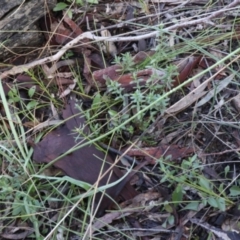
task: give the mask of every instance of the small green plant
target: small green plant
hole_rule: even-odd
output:
[[[26,106],[26,110],[31,110],[35,108],[39,105],[39,102],[31,97],[35,96],[34,95],[36,91],[36,86],[32,86],[28,91],[28,96],[30,100],[27,104]],[[17,89],[16,88],[12,88],[8,93],[9,100],[8,101],[9,104],[18,103],[19,103],[23,104],[22,99],[21,101],[20,95]]]
[[[149,126],[153,122],[157,116],[161,115],[165,110],[167,106],[168,102],[167,98],[160,101],[151,107],[148,111],[143,113],[138,113],[142,110],[147,106],[161,97],[171,86],[172,80],[176,73],[176,67],[171,65],[164,69],[153,69],[149,66],[154,73],[145,83],[141,78],[137,77],[137,67],[133,61],[129,53],[125,53],[121,57],[116,57],[114,63],[120,65],[122,73],[127,72],[133,72],[133,89],[130,93],[125,91],[121,84],[108,78],[106,79],[107,89],[107,93],[113,101],[115,101],[116,106],[120,106],[117,111],[110,109],[108,112],[110,118],[111,126],[115,128],[121,123],[133,115],[136,116],[133,122],[127,125],[122,129],[118,129],[118,131],[124,130],[132,133],[135,128],[142,130]],[[160,77],[159,72],[164,73],[164,75]]]
[[[123,132],[128,135],[132,135],[136,131],[141,131],[147,128],[159,115],[163,114],[168,104],[168,98],[162,99],[161,101],[157,101],[161,96],[165,94],[167,90],[171,88],[172,80],[177,73],[176,67],[172,65],[167,66],[165,69],[155,68],[154,69],[149,66],[153,73],[145,83],[141,78],[137,77],[137,73],[139,70],[139,66],[136,66],[130,54],[126,53],[121,55],[121,57],[115,57],[114,63],[121,66],[120,74],[131,72],[134,80],[131,83],[133,87],[132,91],[126,91],[118,81],[114,81],[107,77],[106,80],[107,90],[104,95],[97,93],[94,97],[92,107],[84,113],[90,124],[90,128],[98,135],[101,131],[97,118],[107,118],[108,126],[108,130],[114,129],[116,133],[121,135]],[[118,126],[133,116],[135,116],[134,120],[121,127]],[[142,112],[143,109],[150,105],[156,101],[157,103],[151,106],[146,112]],[[145,68],[146,70],[146,66],[141,66]]]
[[[177,167],[168,163],[170,161],[162,158],[159,161],[160,166],[160,170],[163,174],[161,181],[161,183],[168,183],[168,186],[174,187],[174,190],[172,194],[172,201],[175,206],[182,204],[184,205],[183,209],[193,210],[197,211],[200,204],[207,205],[207,204],[221,211],[225,211],[227,206],[232,203],[230,199],[226,196],[225,191],[223,191],[223,185],[216,185],[210,180],[205,177],[202,172],[203,166],[199,160],[196,155],[187,159],[183,160],[181,166]],[[188,201],[186,196],[191,192],[191,194],[198,192],[199,199],[193,201]],[[183,200],[185,195],[185,203]]]
[[[66,60],[64,59],[68,59],[72,57],[73,57],[74,53],[70,50],[68,50],[62,57],[61,59]]]
[[[134,67],[135,63],[133,62],[131,54],[128,52],[126,53],[121,55],[121,57],[119,56],[115,56],[114,62],[113,63],[121,66],[122,69],[120,70],[123,72],[130,72],[134,70]]]

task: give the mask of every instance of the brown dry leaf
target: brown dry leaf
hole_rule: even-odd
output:
[[[62,98],[66,96],[71,93],[71,91],[75,88],[77,81],[76,77],[74,80],[73,78],[73,83],[69,85],[68,86],[63,92],[60,93],[62,94],[59,94],[59,98]]]
[[[77,37],[83,33],[82,29],[71,19],[69,18],[67,14],[65,14],[63,21],[68,25],[71,30],[72,31],[70,36],[72,39]],[[81,46],[75,46],[73,49],[74,52],[78,53],[82,53],[82,49],[85,48],[87,48],[94,49],[94,48],[90,43],[89,39],[84,39],[82,40],[81,40],[79,45],[83,45]]]
[[[54,32],[55,32],[54,37],[57,44],[62,45],[63,45],[71,40],[72,40],[69,36],[71,35],[71,31],[64,26],[63,22],[59,23],[57,22],[55,22],[51,24],[51,31]]]
[[[129,201],[124,202],[121,204],[120,205],[120,211],[113,212],[106,214],[102,217],[96,220],[92,227],[93,232],[104,227],[109,224],[114,220],[125,217],[127,215],[129,215],[135,212],[139,212],[140,211],[139,208],[140,207],[144,209],[146,202],[149,202],[156,199],[161,199],[161,194],[157,192],[153,192],[149,191],[148,193],[143,193],[138,195],[131,200]]]
[[[13,240],[12,239],[16,240],[20,239],[19,240],[25,239],[34,232],[34,229],[30,230],[27,230],[23,229],[23,231],[18,233],[2,233],[1,236],[3,239],[9,239]],[[22,229],[17,229],[20,230]]]
[[[113,80],[113,79],[117,79],[120,75],[122,70],[122,67],[118,65],[112,65],[114,66],[107,67],[107,68],[95,71],[94,71],[92,75],[93,81],[97,83],[102,87],[106,85],[106,77],[107,77]]]
[[[51,25],[51,31],[55,33],[53,37],[55,38],[56,43],[61,45],[65,44],[78,36],[83,33],[83,32],[75,22],[73,21],[65,14],[65,15],[62,22],[58,23],[57,21],[52,22]],[[67,24],[69,28],[66,28],[64,24],[65,23]]]
[[[200,61],[202,57],[201,56],[195,57],[196,56],[192,56],[187,58],[186,58],[182,60],[182,61],[177,64],[178,68],[179,75],[176,78],[173,84],[174,86],[175,87],[179,85],[188,79],[189,76],[194,68],[196,68]]]
[[[108,66],[108,63],[104,60],[103,55],[97,52],[94,52],[89,55],[89,59],[91,60],[91,66],[93,69],[94,70],[103,69],[107,66],[106,65]]]
[[[137,72],[136,75],[138,79],[141,79],[140,85],[145,85],[146,81],[153,75],[158,76],[158,79],[156,79],[156,82],[160,82],[158,83],[161,84],[161,77],[165,75],[165,72],[153,69],[145,69]],[[121,85],[122,87],[128,90],[132,90],[136,84],[131,82],[134,80],[134,77],[132,73],[128,73],[130,74],[125,74],[118,77],[118,78],[113,79],[111,80],[118,81]]]
[[[95,84],[94,80],[93,80],[91,68],[92,68],[92,62],[90,56],[91,53],[90,50],[84,50],[83,55],[84,61],[83,74],[85,78],[90,86],[94,86]]]
[[[135,64],[139,64],[141,63],[149,57],[153,56],[155,53],[155,51],[150,51],[146,52],[140,51],[134,56],[133,55],[133,59],[132,59]]]
[[[240,223],[239,218],[233,217],[233,219],[227,219],[223,222],[222,227],[221,225],[222,230],[227,231],[236,231],[240,232]]]
[[[205,222],[204,223],[202,219],[194,218],[189,220],[196,225],[203,227],[201,228],[205,229],[210,232],[217,236],[220,239],[224,240],[228,240],[239,239],[240,237],[240,235],[236,232],[226,231],[226,232],[221,230],[221,229],[215,227]]]
[[[106,54],[110,54],[114,57],[117,53],[118,52],[116,47],[114,43],[113,42],[105,41],[104,42],[103,46],[103,50]],[[101,30],[102,28],[101,33],[100,31],[102,37],[107,37],[111,38],[111,34],[109,30],[105,29],[105,27],[103,26],[101,26]]]
[[[203,75],[200,76],[195,78],[192,82],[189,88],[189,90],[193,90],[201,85],[201,80],[203,77]],[[200,67],[199,66],[196,70],[195,68],[193,75],[197,75],[201,74],[201,72],[205,71]]]
[[[182,129],[179,129],[175,131],[168,134],[161,140],[160,144],[163,145],[168,145],[175,137],[179,136],[179,135],[182,131]]]
[[[240,92],[239,94],[234,97],[233,97],[232,101],[234,105],[234,106],[240,113]]]
[[[92,184],[94,184],[99,180],[99,186],[102,186],[116,181],[123,176],[120,170],[116,167],[112,168],[113,172],[108,170],[113,166],[113,160],[108,154],[107,156],[93,145],[88,145],[72,152],[62,157],[52,165],[59,168],[69,176],[76,179]],[[66,120],[65,124],[59,127],[48,134],[34,147],[33,159],[39,163],[48,163],[72,149],[77,144],[86,142],[86,138],[80,138],[77,133],[74,134],[73,130],[84,125],[85,121],[84,117],[80,115],[80,111],[75,108],[76,100],[71,100],[62,113],[65,120]],[[120,182],[120,183],[113,187],[106,190],[106,193],[116,200],[118,193],[125,199],[129,199],[135,196],[137,193],[129,183]],[[110,199],[104,196],[102,201],[98,210],[98,214],[102,214],[104,210],[110,207],[112,203]],[[89,131],[87,127],[84,127],[83,131],[86,136],[89,135]],[[101,194],[99,193],[96,197],[96,204],[100,200]],[[102,177],[100,181],[99,177],[106,172],[105,177]]]
[[[171,159],[174,160],[186,157],[187,156],[190,154],[194,153],[194,149],[190,147],[185,147],[181,148],[177,145],[172,145],[174,144],[170,145],[163,145],[156,147],[145,148],[139,149],[133,149],[133,148],[128,151],[128,155],[131,156],[145,156],[146,160],[148,160],[148,162],[152,164],[156,164],[156,159],[158,159],[164,156],[168,156],[171,155]]]
[[[65,23],[69,24],[68,25],[71,29],[73,31],[72,36],[74,38],[78,36],[84,32],[80,29],[80,28],[73,20],[69,18],[67,14],[65,14],[64,19],[63,19]]]
[[[34,232],[34,229],[31,227],[25,222],[20,221],[16,221],[14,220],[6,226],[5,225],[4,230],[5,231],[1,232],[0,237],[1,235],[2,239],[21,239],[25,239]]]
[[[214,68],[213,71],[218,72],[219,72],[218,76],[216,76],[216,79],[221,79],[221,77],[226,77],[227,75],[225,70],[221,71],[221,69],[225,69],[224,68],[225,63],[224,62],[220,62],[222,63],[218,63],[220,64]],[[219,59],[219,60],[224,58],[225,55],[223,53],[216,49],[211,49],[209,52],[211,55],[215,57],[215,59]]]
[[[132,90],[135,85],[136,84],[131,82],[135,79],[132,73],[125,74],[121,74],[121,66],[117,65],[113,65],[104,69],[96,71],[93,72],[93,78],[95,82],[99,83],[99,86],[104,87],[106,84],[106,79],[108,78],[114,81],[115,81],[119,82],[124,89],[128,90]],[[163,71],[152,69],[146,69],[136,72],[136,74],[137,78],[142,80],[140,84],[145,85],[145,83],[152,75],[156,75],[158,78],[157,80],[156,78],[156,82],[160,82],[159,84],[161,84],[161,77],[165,76],[165,72]]]
[[[53,82],[57,82],[56,83],[60,88],[64,85],[69,85],[74,84],[76,80],[72,79],[70,79],[63,77],[56,77],[55,81]]]
[[[196,107],[199,107],[210,101],[210,99],[216,96],[216,94],[223,90],[223,89],[227,87],[227,86],[232,80],[235,75],[236,74],[231,74],[231,75],[227,77],[223,80],[221,80],[219,84],[214,89],[210,90],[207,95],[200,100],[202,101],[199,101],[196,105]]]
[[[106,79],[108,78],[117,81],[121,84],[122,84],[122,87],[131,89],[134,85],[130,83],[133,79],[133,75],[129,73],[130,74],[123,74],[122,71],[122,67],[119,65],[114,65],[104,68],[102,59],[98,56],[93,56],[95,55],[88,53],[90,54],[85,54],[84,59],[85,59],[84,70],[84,75],[91,86],[95,86],[97,83],[98,87],[105,87],[106,85]],[[152,56],[154,53],[154,51],[151,51],[146,53],[144,52],[140,52],[138,53],[132,58],[135,64],[138,64],[145,60],[148,57]],[[143,80],[143,84],[152,74],[156,72],[156,70],[150,69],[146,69],[144,70],[140,70],[137,74],[137,76]],[[91,69],[97,64],[99,66],[100,70],[93,71],[93,73],[91,73]],[[159,75],[164,74],[166,73],[159,73]]]
[[[121,66],[117,65],[114,65],[109,67],[99,70],[93,72],[92,77],[94,80],[94,82],[98,83],[100,87],[104,87],[106,83],[106,78],[109,78],[114,81],[118,81],[122,86],[124,88],[128,90],[131,90],[134,86],[135,85],[131,83],[134,79],[133,74],[131,73],[123,74],[121,70],[122,70]],[[180,75],[175,79],[174,86],[176,86],[182,83],[188,78],[192,71],[198,64],[201,58],[202,57],[191,57],[184,59],[184,61],[180,62],[178,67]],[[142,84],[145,85],[145,82],[154,74],[158,76],[159,78],[159,82],[161,82],[161,77],[165,75],[165,72],[163,71],[152,69],[142,69],[144,70],[139,70],[136,74],[138,78],[142,80]],[[154,51],[148,52],[150,53],[145,53],[141,51],[133,57],[133,61],[137,64],[141,63],[143,61],[148,57],[152,56],[154,53]]]
[[[176,103],[168,108],[165,112],[166,114],[171,115],[175,114],[185,109],[190,106],[199,99],[204,96],[207,92],[208,91],[204,91],[208,84],[211,80],[211,78],[204,82],[199,86],[195,89],[191,91],[191,92],[181,99]]]

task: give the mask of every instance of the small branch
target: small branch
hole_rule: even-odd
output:
[[[11,69],[0,74],[0,80],[5,78],[9,76],[9,75],[13,75],[27,71],[32,68],[36,66],[44,64],[50,62],[58,61],[63,55],[66,51],[72,48],[84,39],[86,38],[95,41],[111,41],[109,42],[137,41],[143,39],[154,37],[156,37],[159,31],[154,31],[147,34],[136,36],[121,37],[121,36],[104,37],[100,37],[93,34],[93,32],[86,32],[80,35],[68,43],[64,46],[54,55],[41,59],[35,61],[30,63],[18,66],[15,66]],[[166,31],[165,32],[173,30],[198,24],[203,23],[211,24],[210,20],[230,10],[234,7],[240,3],[240,0],[235,0],[222,9],[214,12],[212,13],[207,17],[195,20],[189,21],[185,21],[163,29],[162,31]]]

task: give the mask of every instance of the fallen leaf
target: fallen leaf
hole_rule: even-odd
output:
[[[234,105],[234,107],[238,110],[236,111],[240,111],[240,92],[239,94],[234,97],[233,97],[232,101]]]
[[[59,93],[59,98],[62,98],[66,96],[71,93],[71,91],[75,88],[77,81],[76,77],[74,80],[73,78],[73,83],[68,86],[60,95]]]
[[[149,202],[156,199],[161,199],[161,194],[157,192],[153,192],[149,191],[148,193],[144,193],[140,194],[135,197],[130,201],[124,202],[120,205],[121,207],[121,211],[112,212],[104,215],[104,216],[96,220],[96,221],[92,226],[92,231],[94,232],[99,229],[100,229],[109,224],[112,223],[113,220],[117,219],[122,218],[127,215],[129,215],[135,212],[139,212],[139,207],[145,207],[146,202]]]
[[[94,71],[92,76],[93,78],[95,83],[98,83],[100,87],[104,87],[106,84],[106,79],[108,78],[114,81],[116,81],[120,83],[122,87],[126,90],[132,90],[136,85],[137,84],[133,83],[134,77],[132,73],[122,74],[121,70],[122,70],[121,66],[117,65],[113,65],[104,69],[96,71]],[[140,70],[134,74],[139,78],[137,79],[141,79],[141,83],[139,84],[145,85],[146,82],[152,75],[157,76],[156,82],[160,82],[158,83],[161,84],[161,79],[165,74],[165,72],[163,71],[152,69],[143,69],[145,70]]]
[[[104,42],[103,49],[105,53],[110,54],[113,56],[115,56],[117,53],[117,49],[114,43],[113,42],[105,41]],[[102,29],[101,32],[100,31],[102,37],[107,37],[111,38],[111,34],[109,30],[105,29],[105,28],[102,24],[101,29]]]
[[[199,107],[210,101],[210,99],[216,96],[216,94],[223,90],[232,80],[235,75],[236,74],[232,74],[226,78],[225,79],[220,81],[219,85],[214,88],[207,93],[205,97],[200,100],[202,101],[199,101],[196,105],[196,107]]]
[[[166,109],[165,113],[169,115],[175,114],[185,109],[190,106],[199,99],[204,96],[207,92],[208,91],[204,91],[208,84],[212,79],[210,78],[204,82],[199,86],[184,97],[179,100],[178,102],[171,106],[167,109]]]
[[[71,33],[71,31],[64,26],[63,23],[64,22],[58,23],[59,22],[55,22],[51,24],[51,30],[54,34],[55,40],[59,45],[63,45],[68,42],[71,41],[72,38],[70,37]]]
[[[113,164],[113,160],[110,155],[106,155],[95,147],[94,145],[88,145],[72,152],[62,157],[57,161],[53,163],[54,166],[60,169],[70,177],[92,184],[96,183],[101,175],[105,174],[99,182],[99,187],[115,181],[116,181],[124,175],[121,172],[117,167],[113,167],[112,171],[108,171]],[[33,160],[39,163],[48,163],[67,152],[79,143],[86,143],[86,138],[79,138],[78,134],[73,132],[74,129],[83,126],[85,119],[75,107],[75,100],[71,100],[62,113],[64,119],[66,120],[65,124],[59,127],[48,134],[34,147]],[[124,199],[129,199],[135,196],[137,193],[129,183],[123,184],[120,182],[119,184],[106,190],[107,194],[116,200],[116,193],[120,192],[120,196]],[[98,214],[101,215],[105,210],[111,206],[112,202],[107,196],[104,196],[102,201],[98,210]],[[97,193],[95,204],[100,200],[101,193]],[[89,135],[89,131],[87,127],[84,127],[84,134]]]
[[[175,87],[179,85],[188,79],[189,76],[192,71],[199,63],[202,57],[201,56],[197,57],[194,56],[186,58],[179,63],[177,64],[178,68],[179,75],[176,77],[173,84],[174,86]]]
[[[145,148],[137,149],[131,148],[133,149],[129,149],[128,154],[130,156],[144,156],[148,162],[152,164],[156,164],[156,159],[160,159],[161,157],[165,157],[170,155],[172,160],[175,160],[186,157],[187,156],[190,154],[194,153],[194,149],[190,147],[183,147],[181,148],[177,145],[172,145],[174,144],[170,145],[161,145],[161,146]]]

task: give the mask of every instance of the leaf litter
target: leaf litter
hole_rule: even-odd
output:
[[[35,97],[42,105],[26,116],[29,125],[24,124],[29,145],[33,150],[32,160],[36,162],[36,168],[47,165],[62,170],[61,174],[92,185],[96,188],[117,182],[114,186],[106,189],[105,193],[98,192],[94,197],[89,223],[81,226],[86,231],[80,237],[91,238],[112,239],[123,235],[146,239],[165,238],[191,239],[192,233],[199,235],[202,240],[214,236],[224,239],[231,239],[236,236],[238,217],[233,210],[238,204],[239,167],[238,110],[238,83],[239,77],[237,73],[238,51],[236,46],[229,47],[230,43],[239,40],[238,23],[232,23],[236,13],[230,9],[238,10],[238,1],[218,3],[208,8],[208,14],[202,17],[201,12],[208,5],[208,1],[202,1],[197,4],[193,1],[187,1],[180,4],[175,1],[162,1],[121,3],[117,1],[105,3],[99,0],[99,4],[80,9],[81,21],[76,17],[72,19],[64,11],[60,22],[56,13],[47,16],[48,21],[41,23],[47,43],[52,49],[58,45],[58,52],[25,64],[24,60],[20,65],[0,73],[4,91],[9,98],[13,96],[12,88],[24,93],[31,88],[35,89],[31,96],[20,94],[20,99],[28,102]],[[162,85],[169,98],[166,108],[157,114],[155,118],[151,118],[151,110],[147,107],[140,121],[131,122],[133,130],[126,124],[120,136],[114,135],[111,140],[106,136],[101,139],[118,151],[119,158],[109,149],[100,150],[99,146],[89,142],[105,131],[111,131],[114,120],[106,121],[108,113],[103,106],[109,97],[105,95],[108,78],[118,83],[119,89],[123,87],[124,101],[131,102],[130,94],[138,87],[148,95],[149,79],[153,79],[153,85]],[[17,239],[21,236],[27,237],[34,232],[31,230],[20,235],[17,229],[23,223],[20,221],[13,224],[17,234],[12,234],[9,227],[5,227],[1,236],[8,239]],[[63,120],[56,120],[45,104],[48,100],[48,91],[54,94],[54,103]],[[130,51],[131,68],[114,62],[114,57]],[[57,230],[58,223],[50,229],[39,224],[40,231],[50,234],[55,231],[63,237],[70,228],[71,218],[63,223],[69,227],[60,234]],[[124,158],[133,160],[128,165],[139,165],[124,173],[120,169],[126,168],[114,159]],[[36,140],[34,134],[51,124],[56,127]],[[91,108],[96,92],[101,93],[99,110]],[[165,66],[171,64],[176,70],[171,76],[171,85],[164,82],[170,72]],[[221,17],[234,27],[233,33],[220,22],[217,17]],[[138,112],[136,107],[126,105],[124,110],[130,115]],[[121,105],[117,103],[111,108],[112,112],[122,112]],[[85,106],[85,116],[76,105],[83,105],[77,100],[81,98]],[[198,35],[200,31],[212,30],[211,36]],[[5,115],[5,109],[1,108],[4,123],[10,121]],[[230,218],[233,229],[223,227]],[[22,104],[18,101],[14,101],[16,109],[22,109]],[[75,221],[72,228],[79,230],[79,222]],[[67,194],[61,188],[54,186],[62,195]],[[146,122],[152,123],[144,128],[140,125]],[[93,112],[99,114],[95,119],[91,119]],[[59,59],[69,54],[70,59]],[[165,13],[161,17],[156,9]],[[127,175],[125,179],[119,182],[119,178]],[[162,31],[158,36],[157,25]],[[16,112],[10,113],[15,120]],[[22,114],[18,114],[24,125]],[[116,206],[118,210],[108,212]],[[80,214],[75,210],[74,218]],[[93,219],[96,213],[100,218]],[[134,82],[137,77],[141,82]],[[75,232],[71,237],[78,236]],[[78,78],[74,72],[79,72]],[[10,76],[15,76],[14,82]],[[129,182],[135,182],[133,187]],[[40,65],[41,71],[36,69]],[[33,144],[30,139],[37,143]]]

